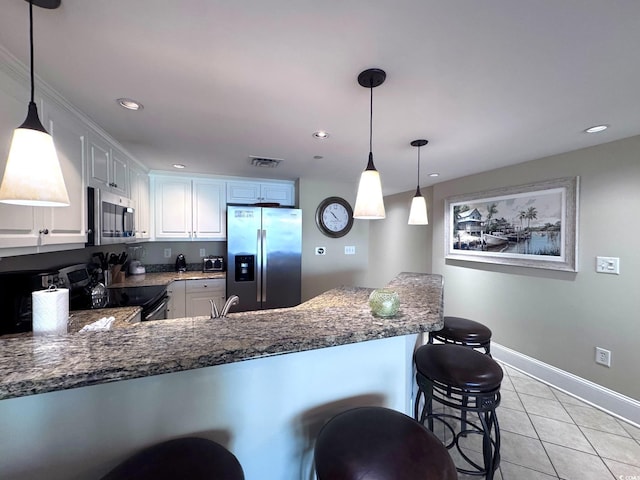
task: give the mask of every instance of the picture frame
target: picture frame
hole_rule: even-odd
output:
[[[445,201],[445,259],[576,272],[578,268],[577,259],[579,177],[576,176],[449,197]]]

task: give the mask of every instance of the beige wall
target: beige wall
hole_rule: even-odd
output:
[[[429,273],[431,269],[431,253],[432,219],[427,226],[407,225],[411,200],[416,192],[412,191],[385,197],[386,218],[382,220],[370,221],[369,258],[369,269],[366,281],[362,286],[377,287],[384,286],[399,273],[405,271]],[[429,217],[433,216],[432,201],[432,188],[424,188],[420,190],[427,200]]]
[[[303,225],[302,240],[303,244],[302,261],[302,302],[332,288],[343,285],[363,285],[367,274],[368,252],[369,221],[355,220],[351,231],[345,236],[337,239],[328,237],[321,233],[315,223],[315,213],[319,203],[326,198],[332,196],[344,197],[353,207],[355,203],[356,183],[325,182],[301,179],[298,186],[299,198],[299,206],[303,212]],[[344,255],[344,246],[356,246],[356,255]],[[315,247],[325,247],[327,255],[321,256],[315,255]]]
[[[385,197],[386,218],[382,220],[355,220],[351,232],[344,237],[335,239],[324,236],[318,229],[315,222],[315,211],[319,203],[328,196],[340,196],[348,200],[353,207],[355,201],[356,183],[339,184],[306,180],[301,180],[299,186],[299,203],[303,211],[303,222],[302,293],[303,301],[332,288],[342,285],[373,287],[383,287],[401,271],[429,272],[431,268],[431,226],[411,226],[407,224],[410,203],[415,191]],[[327,250],[326,256],[315,256],[315,246],[325,246]],[[356,255],[344,255],[344,248],[348,245],[356,246]],[[431,215],[431,188],[422,191],[427,199]]]
[[[640,223],[636,220],[640,205],[640,136],[434,185],[433,236],[433,271],[445,276],[445,314],[471,317],[488,325],[493,331],[495,341],[514,350],[636,399],[640,399],[640,386],[637,369],[640,364],[640,256],[636,242],[640,235]],[[574,273],[449,261],[444,260],[443,221],[444,199],[449,196],[557,178],[580,175],[578,258],[580,272]],[[597,255],[620,257],[620,275],[595,274],[595,259]],[[596,345],[612,351],[612,364],[610,369],[594,363]]]

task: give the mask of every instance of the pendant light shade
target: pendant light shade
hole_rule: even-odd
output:
[[[40,121],[34,99],[33,38],[33,2],[30,1],[29,9],[30,31],[31,75],[31,100],[29,104],[27,117],[23,124],[14,131],[7,161],[0,189],[0,202],[19,205],[56,207],[69,205],[69,199],[53,139],[45,129]],[[51,3],[46,2],[42,6],[46,8],[54,8]]]
[[[418,148],[418,165],[417,169],[418,175],[416,192],[412,200],[409,216],[408,225],[428,225],[428,218],[426,200],[421,194],[419,185],[420,179],[420,148],[429,142],[426,140],[413,140],[410,145]]]
[[[353,217],[357,219],[384,219],[386,215],[384,205],[380,176],[374,165],[372,149],[372,129],[373,107],[373,89],[383,83],[386,78],[386,73],[380,69],[369,69],[362,72],[358,77],[358,83],[362,86],[370,89],[370,145],[368,161],[366,168],[361,175],[356,198]]]

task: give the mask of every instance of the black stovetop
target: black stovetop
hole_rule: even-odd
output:
[[[109,307],[140,306],[143,310],[147,309],[155,304],[166,296],[166,286],[162,285],[157,285],[153,286],[147,286],[108,288],[109,296]]]

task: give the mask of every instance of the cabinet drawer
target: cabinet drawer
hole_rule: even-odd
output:
[[[226,283],[224,279],[204,279],[200,280],[190,280],[186,281],[186,293],[203,293],[215,290],[224,292],[226,288]]]

